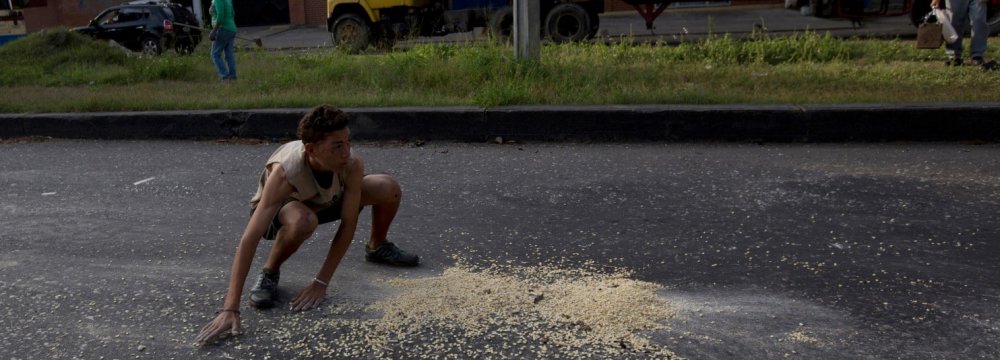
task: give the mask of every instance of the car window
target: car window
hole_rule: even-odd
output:
[[[145,12],[141,9],[125,8],[121,9],[118,22],[128,22],[139,21],[144,18],[143,13]]]
[[[97,23],[101,25],[110,25],[131,22],[140,21],[148,17],[148,12],[142,9],[126,8],[121,8],[110,11],[102,15],[98,18]]]
[[[100,16],[96,22],[97,24],[102,25],[108,25],[113,24],[119,22],[119,10],[111,10]]]

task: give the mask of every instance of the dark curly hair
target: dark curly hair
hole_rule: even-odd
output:
[[[297,136],[305,143],[316,143],[322,140],[327,133],[344,129],[349,125],[350,119],[350,115],[338,108],[331,105],[324,104],[314,107],[303,116],[299,123],[297,131]]]

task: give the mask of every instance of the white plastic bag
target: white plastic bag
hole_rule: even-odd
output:
[[[942,25],[942,35],[946,43],[951,44],[958,40],[958,36],[955,29],[952,25],[952,13],[950,9],[939,9],[935,8],[934,13],[937,18],[938,22]]]

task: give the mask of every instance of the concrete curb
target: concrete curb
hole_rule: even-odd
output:
[[[351,128],[356,139],[363,140],[438,140],[480,142],[500,138],[522,141],[706,141],[827,142],[856,141],[1000,141],[1000,103],[978,103],[803,105],[643,105],[585,106],[508,106],[491,108],[469,107],[416,107],[344,108],[356,116]],[[244,137],[273,139],[294,136],[297,121],[307,109],[226,110],[92,113],[0,114],[0,138],[39,136],[62,138],[118,139],[202,139]]]

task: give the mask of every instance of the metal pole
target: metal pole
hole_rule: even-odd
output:
[[[204,27],[205,19],[202,8],[202,0],[193,0],[192,6],[194,14],[198,22],[198,27]]]
[[[8,0],[9,11],[8,12],[8,16],[13,16],[14,20],[13,19],[13,24],[14,26],[18,26],[18,17],[16,16],[17,12],[16,13],[13,4],[13,0]]]
[[[540,23],[539,4],[538,0],[514,0],[514,30],[513,28],[515,57],[523,60],[540,61]]]

